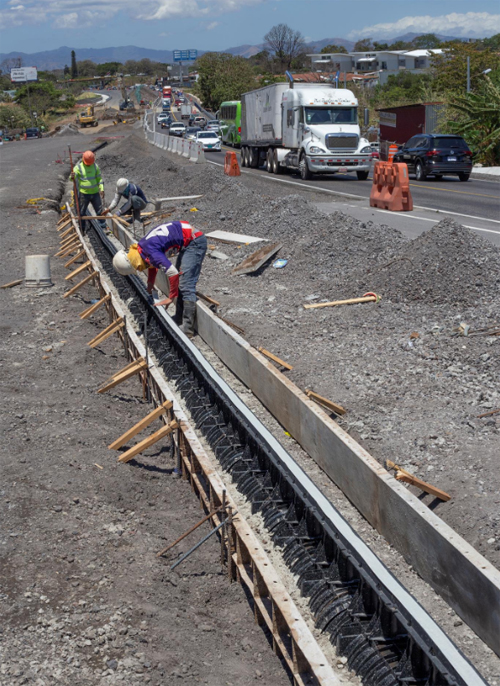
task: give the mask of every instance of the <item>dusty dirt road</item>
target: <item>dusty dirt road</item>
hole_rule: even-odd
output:
[[[1,685],[77,686],[190,683],[194,684],[246,686],[258,682],[282,686],[290,682],[261,629],[254,624],[252,613],[240,585],[228,585],[226,573],[221,571],[218,542],[213,538],[173,573],[168,568],[174,559],[210,530],[206,525],[180,544],[172,556],[159,560],[154,555],[203,516],[189,486],[171,473],[174,464],[167,446],[152,449],[138,462],[120,465],[106,445],[149,412],[137,380],[132,380],[103,396],[95,392],[103,380],[126,364],[120,345],[111,338],[100,349],[90,350],[85,343],[107,324],[103,315],[84,322],[77,316],[97,293],[91,286],[82,288],[79,296],[63,301],[65,270],[60,259],[51,259],[54,287],[30,290],[22,286],[0,291],[2,404],[0,460],[0,541]],[[23,276],[25,254],[55,254],[58,242],[55,211],[26,207],[26,198],[58,196],[59,175],[70,170],[55,162],[61,149],[76,138],[35,141],[31,147],[5,146],[1,152],[3,178],[1,242],[8,259],[3,260],[1,284]]]

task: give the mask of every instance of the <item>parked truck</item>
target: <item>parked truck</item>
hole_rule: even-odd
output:
[[[361,136],[358,120],[358,102],[353,93],[345,89],[338,89],[328,84],[296,84],[288,72],[289,83],[277,83],[243,94],[241,110],[241,166],[258,167],[264,162],[268,172],[279,173],[286,168],[300,172],[301,179],[308,180],[315,174],[326,174],[355,171],[359,180],[366,180],[369,174],[372,150],[368,141]]]

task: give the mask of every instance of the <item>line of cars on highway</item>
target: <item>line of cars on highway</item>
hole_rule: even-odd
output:
[[[169,135],[201,143],[204,151],[211,151],[216,152],[221,150],[220,126],[218,122],[207,122],[205,117],[198,115],[194,115],[190,117],[187,123],[174,120],[171,114],[167,112],[161,112],[157,118],[157,124]]]

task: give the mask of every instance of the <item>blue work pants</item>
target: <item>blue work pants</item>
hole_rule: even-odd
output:
[[[177,259],[177,268],[180,273],[179,284],[179,292],[180,298],[184,301],[196,302],[196,287],[200,274],[203,260],[207,251],[207,239],[205,235],[201,235],[190,242],[188,246],[181,250]]]

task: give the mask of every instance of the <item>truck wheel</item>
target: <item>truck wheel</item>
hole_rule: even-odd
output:
[[[240,151],[240,157],[241,167],[247,167],[247,163],[246,148],[243,146]]]
[[[273,154],[274,152],[272,148],[267,149],[266,160],[266,170],[268,173],[272,173],[273,169]]]
[[[368,179],[369,172],[367,171],[358,171],[356,172],[358,180],[362,181]]]
[[[274,148],[272,163],[272,170],[274,174],[280,174],[282,170],[279,163],[278,158],[278,150]]]
[[[303,154],[300,159],[299,164],[299,172],[302,180],[308,180],[312,179],[312,175],[313,176],[308,167],[306,156]]]
[[[254,147],[250,147],[249,150],[249,156],[248,154],[249,162],[249,167],[253,168],[257,168],[260,166],[259,163],[259,148]]]

